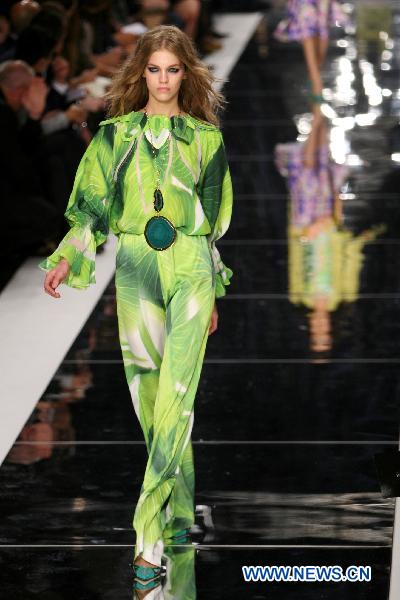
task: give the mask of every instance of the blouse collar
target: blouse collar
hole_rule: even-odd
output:
[[[180,139],[190,144],[193,139],[196,127],[189,115],[179,116],[181,115],[174,115],[170,117],[172,126],[172,134],[178,139]],[[147,117],[145,113],[141,111],[132,111],[126,124],[126,128],[122,138],[125,140],[129,140],[137,133],[138,127],[143,130],[144,127],[147,121]]]

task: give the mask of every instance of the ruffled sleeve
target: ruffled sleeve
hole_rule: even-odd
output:
[[[109,216],[113,195],[112,162],[113,145],[105,126],[100,126],[87,148],[78,166],[76,173],[72,191],[64,215],[69,225],[70,229],[52,254],[38,264],[39,268],[47,272],[57,265],[61,258],[65,258],[70,265],[69,275],[62,283],[74,288],[85,289],[95,282],[95,259],[97,247],[106,241],[109,231]]]
[[[230,283],[233,272],[229,267],[225,265],[216,246],[216,242],[225,234],[230,224],[232,212],[233,198],[232,182],[222,134],[220,130],[216,128],[207,132],[205,156],[203,160],[199,183],[199,194],[204,211],[210,224],[211,230],[207,237],[214,268],[216,280],[215,297],[219,298],[226,295],[226,288]]]

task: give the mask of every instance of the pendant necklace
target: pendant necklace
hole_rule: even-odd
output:
[[[154,250],[164,250],[170,247],[174,242],[176,238],[176,228],[167,218],[159,214],[164,205],[164,200],[162,192],[160,188],[160,171],[157,164],[156,155],[151,127],[149,125],[149,129],[151,138],[151,147],[157,176],[155,189],[153,193],[154,198],[153,203],[156,213],[146,224],[144,234],[147,242]],[[147,110],[145,108],[144,112],[147,118],[148,118]],[[178,114],[182,114],[180,110]]]

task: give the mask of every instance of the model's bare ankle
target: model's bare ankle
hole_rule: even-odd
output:
[[[142,566],[152,567],[156,567],[160,565],[158,565],[151,563],[146,560],[140,555],[136,557],[134,561],[134,564]]]

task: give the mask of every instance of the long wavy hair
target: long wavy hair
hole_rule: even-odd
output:
[[[178,103],[181,110],[197,119],[219,126],[220,124],[218,113],[228,103],[223,94],[213,89],[212,85],[214,81],[219,81],[200,58],[198,52],[191,39],[184,32],[174,25],[160,25],[146,32],[139,38],[133,54],[127,58],[113,77],[109,89],[105,95],[107,106],[107,118],[123,115],[143,108],[147,103],[149,96],[146,80],[142,76],[152,53],[162,49],[166,49],[178,57],[185,67],[186,78],[182,80],[178,96]]]

